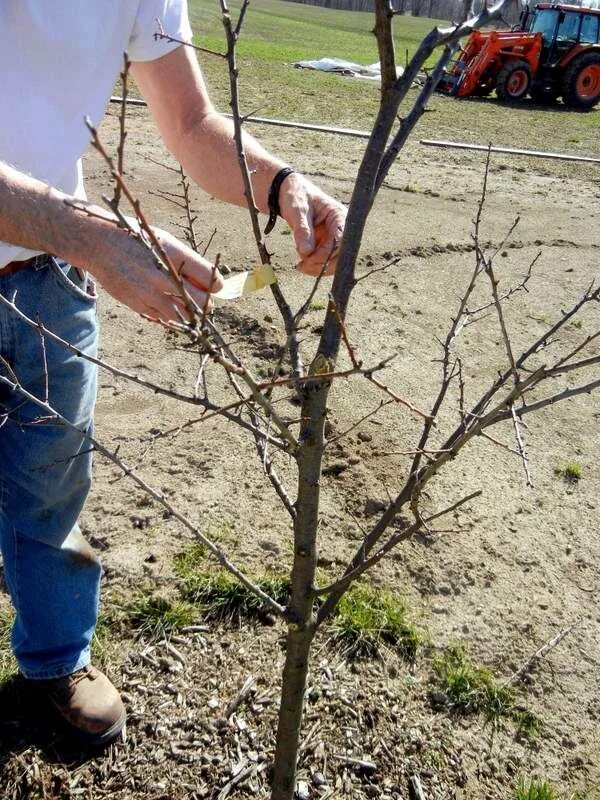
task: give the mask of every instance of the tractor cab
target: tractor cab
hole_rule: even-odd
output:
[[[523,30],[533,33],[540,33],[542,38],[542,52],[541,65],[546,66],[556,66],[577,44],[596,44],[600,42],[600,15],[581,7],[558,6],[547,4],[539,4],[531,11],[527,10],[522,21]]]

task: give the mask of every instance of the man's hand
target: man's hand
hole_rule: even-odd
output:
[[[170,321],[178,319],[178,312],[185,318],[190,317],[176,281],[169,274],[158,268],[150,253],[139,241],[129,239],[127,245],[120,239],[121,250],[115,253],[109,252],[110,248],[97,250],[88,268],[99,280],[105,289],[116,299],[138,313],[155,320]],[[205,308],[212,309],[210,294],[219,291],[223,285],[222,277],[212,264],[167,232],[153,228],[158,240],[177,271],[183,276],[185,289],[201,310]]]
[[[280,189],[279,202],[281,214],[291,228],[300,260],[296,268],[307,274],[316,276],[321,274],[326,263],[324,275],[332,275],[335,271],[347,211],[343,205],[327,195],[301,175],[293,172],[284,181]]]
[[[188,47],[183,46],[154,61],[134,63],[131,68],[137,84],[148,104],[167,147],[189,176],[209,194],[224,201],[242,206],[247,205],[240,173],[232,123],[216,112],[210,99],[194,53]],[[319,275],[327,261],[326,275],[334,273],[346,214],[344,207],[298,173],[293,173],[284,180],[279,193],[279,203],[281,214],[292,229],[299,257],[298,268],[308,274]],[[275,175],[286,164],[270,154],[245,131],[244,148],[259,211],[268,214],[267,201],[270,185]]]
[[[74,266],[91,272],[111,295],[138,313],[163,321],[178,320],[178,312],[185,317],[189,316],[176,281],[157,267],[153,256],[145,246],[122,227],[117,225],[114,216],[109,211],[66,194],[0,162],[0,240],[36,252],[52,253],[64,259]],[[210,303],[210,293],[219,291],[223,284],[221,276],[212,264],[171,235],[158,229],[153,230],[175,268],[183,275],[185,288],[201,310]],[[133,230],[137,229],[137,223],[131,219]]]

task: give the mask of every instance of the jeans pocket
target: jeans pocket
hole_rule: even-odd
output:
[[[87,272],[83,272],[83,278],[80,271],[63,260],[52,257],[50,260],[50,270],[57,283],[72,296],[85,301],[91,305],[95,304],[97,297],[95,282]]]

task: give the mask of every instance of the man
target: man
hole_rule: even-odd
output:
[[[191,39],[185,0],[4,0],[0,13],[0,290],[31,318],[39,317],[47,327],[88,354],[95,354],[97,335],[94,289],[87,270],[118,300],[137,312],[159,319],[175,319],[172,282],[158,269],[142,244],[108,219],[107,213],[91,207],[88,214],[70,200],[84,198],[79,160],[90,138],[83,121],[85,114],[96,124],[101,120],[126,49],[132,62],[132,73],[150,108],[168,148],[194,180],[209,193],[232,204],[246,204],[230,124],[214,112],[192,49],[153,37],[159,25],[175,39]],[[90,666],[89,648],[97,617],[100,564],[78,529],[77,520],[90,486],[90,448],[78,433],[40,417],[39,409],[0,381],[0,532],[5,578],[17,613],[11,642],[23,676],[47,695],[66,720],[94,744],[105,744],[120,734],[126,715],[118,693],[106,676]],[[15,376],[31,394],[44,398],[80,429],[90,429],[97,381],[93,365],[38,335],[4,307],[0,310],[0,376]],[[277,190],[285,165],[248,136],[245,144],[257,205],[262,212],[269,212],[269,192],[278,199],[280,212],[292,229],[302,271],[317,275],[344,223],[343,207],[295,172],[286,176]],[[156,231],[166,251],[189,279],[186,289],[202,308],[209,288],[216,292],[223,283],[218,273],[211,286],[212,265],[164,231]]]

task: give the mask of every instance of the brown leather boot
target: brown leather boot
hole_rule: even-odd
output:
[[[83,734],[87,743],[92,746],[103,746],[115,739],[123,730],[126,719],[126,712],[118,692],[108,678],[97,669],[89,665],[69,675],[56,679],[29,681],[38,689],[44,693],[66,722],[80,734]]]

